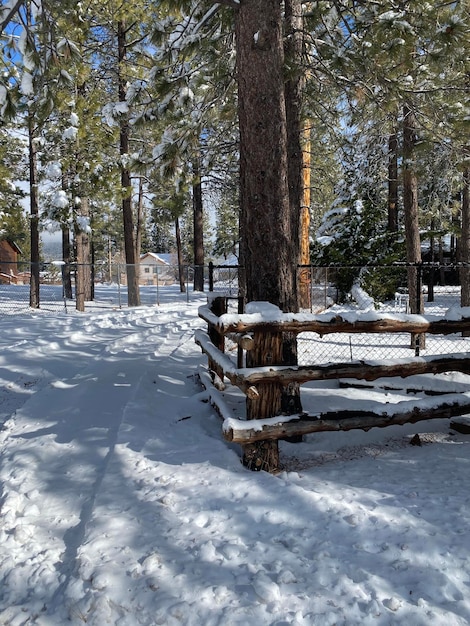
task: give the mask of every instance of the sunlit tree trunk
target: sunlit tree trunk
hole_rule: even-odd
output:
[[[79,311],[85,311],[85,302],[91,299],[91,265],[90,244],[89,221],[89,203],[87,197],[80,197],[80,205],[77,209],[79,218],[76,222],[75,231],[76,257],[77,264],[76,277],[76,309]]]

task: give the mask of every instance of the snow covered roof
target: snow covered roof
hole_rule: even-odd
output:
[[[151,259],[155,262],[160,263],[166,265],[170,265],[170,258],[169,258],[171,255],[164,253],[158,254],[150,252],[148,252],[142,255],[141,255],[140,259],[141,263],[146,260],[150,260]]]

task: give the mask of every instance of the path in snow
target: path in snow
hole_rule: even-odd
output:
[[[174,336],[178,336],[177,346],[194,341],[189,321],[180,322],[177,315],[166,315],[162,323],[157,315],[144,315],[140,312],[92,317],[86,321],[85,332],[69,334],[65,317],[62,327],[54,329],[51,340],[22,339],[11,346],[9,350],[19,349],[37,365],[44,347],[57,353],[57,358],[47,358],[47,365],[52,371],[38,371],[36,382],[39,390],[32,396],[25,396],[25,400],[13,416],[6,421],[0,435],[1,454],[0,479],[3,484],[1,543],[9,555],[0,565],[0,579],[4,580],[3,599],[7,607],[28,603],[39,614],[45,605],[49,607],[62,603],[62,596],[77,568],[77,557],[109,464],[113,457],[120,428],[128,407],[139,392],[141,377],[152,370],[153,360],[167,359],[176,350]],[[68,372],[76,368],[75,376],[65,379],[60,377],[61,368]],[[17,372],[12,374],[17,384],[26,374]],[[154,343],[158,345],[158,354],[154,356],[149,348]]]

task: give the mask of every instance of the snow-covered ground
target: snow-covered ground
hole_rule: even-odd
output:
[[[189,303],[169,288],[161,294],[160,304],[125,310],[103,308],[104,296],[100,293],[100,311],[20,314],[0,317],[0,424],[0,479],[2,489],[0,531],[0,625],[62,626],[67,623],[95,625],[295,626],[372,625],[448,626],[470,624],[470,438],[449,431],[448,419],[401,427],[311,435],[301,444],[281,443],[285,471],[277,476],[246,471],[240,464],[238,449],[222,441],[220,420],[197,381],[197,369],[206,362],[193,340],[194,329],[203,327],[196,310],[206,299],[192,294]],[[408,445],[413,433],[420,433],[423,446]],[[346,399],[359,391],[341,390]],[[467,379],[460,377],[456,384],[465,387]]]

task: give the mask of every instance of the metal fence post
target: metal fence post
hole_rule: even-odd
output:
[[[214,288],[214,265],[212,261],[210,261],[209,264],[209,291],[212,292],[213,292]]]
[[[160,304],[159,295],[159,271],[158,264],[156,264],[156,274],[157,298],[157,306],[161,305]]]

